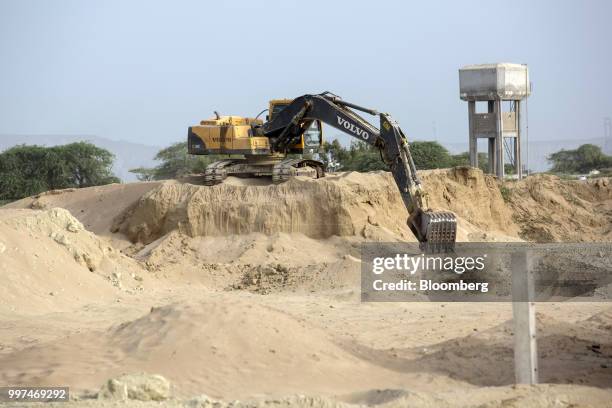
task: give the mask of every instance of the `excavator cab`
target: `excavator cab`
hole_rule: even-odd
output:
[[[300,142],[289,147],[289,153],[293,153],[311,155],[320,152],[323,142],[323,138],[322,125],[320,120],[314,120],[303,133]],[[293,101],[292,99],[275,99],[269,101],[269,113],[267,119],[268,121],[272,119]]]

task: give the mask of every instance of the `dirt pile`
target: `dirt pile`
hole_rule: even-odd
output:
[[[508,206],[513,212],[515,220],[520,226],[520,236],[527,240],[539,242],[607,242],[612,240],[612,186],[610,180],[606,178],[586,181],[563,180],[556,176],[548,175],[535,175],[515,183],[506,183]]]
[[[538,341],[540,356],[540,380],[549,384],[523,389],[513,386],[513,343],[510,305],[496,304],[367,304],[335,302],[330,298],[277,298],[200,291],[202,299],[172,302],[99,330],[85,331],[9,353],[0,353],[0,380],[9,384],[20,380],[32,385],[53,384],[71,384],[71,393],[93,395],[106,380],[127,373],[157,373],[171,382],[155,381],[163,393],[181,399],[204,393],[212,399],[230,400],[263,397],[273,406],[302,406],[291,394],[313,395],[314,400],[340,401],[359,405],[436,407],[445,406],[503,406],[504,399],[514,401],[512,406],[549,406],[555,398],[585,406],[609,406],[609,363],[611,342],[609,310],[597,313],[593,304],[582,307],[545,304],[538,309]],[[140,399],[152,398],[148,376],[136,376],[128,381],[113,381],[110,395],[102,388],[105,397],[130,399],[146,391]],[[178,401],[167,400],[167,407]]]
[[[66,210],[61,208],[54,208],[47,211],[0,209],[0,269],[2,273],[3,283],[0,287],[0,306],[15,311],[22,312],[42,310],[52,305],[58,306],[85,302],[110,296],[118,290],[135,291],[140,290],[143,270],[136,261],[120,253],[107,242],[86,230],[83,225]]]
[[[296,179],[282,185],[274,185],[242,179],[230,179],[222,185],[211,187],[175,182],[130,184],[51,192],[17,202],[5,207],[42,208],[57,205],[70,209],[85,227],[113,240],[98,245],[121,249],[133,259],[123,257],[135,271],[121,272],[121,268],[105,267],[102,272],[111,283],[129,289],[138,287],[131,277],[146,274],[185,283],[200,283],[215,289],[246,289],[260,294],[286,290],[323,290],[350,286],[359,276],[359,246],[363,241],[415,241],[405,224],[407,213],[389,172],[359,173],[333,173],[321,180]],[[523,238],[544,241],[574,240],[593,241],[610,239],[612,193],[605,179],[590,183],[569,182],[548,176],[534,176],[520,182],[499,184],[496,178],[469,167],[420,172],[430,207],[439,210],[451,210],[458,215],[458,241],[511,241]],[[96,270],[110,255],[86,247],[85,255],[72,253],[79,267]],[[43,231],[44,238],[54,240],[56,247],[71,236],[66,233],[57,233],[53,239],[50,231]],[[68,254],[74,251],[66,241]]]
[[[574,382],[604,388],[608,387],[610,375],[607,365],[612,351],[612,331],[604,329],[612,323],[609,311],[604,311],[583,320],[575,321],[570,325],[541,313],[537,313],[537,343],[539,359],[539,379],[541,383],[563,383]],[[484,332],[476,332],[467,336],[440,343],[428,348],[428,352],[417,359],[415,363],[434,371],[442,371],[448,373],[452,378],[466,380],[482,386],[496,386],[512,383],[514,379],[513,361],[514,355],[513,331],[514,325],[512,319]],[[481,376],[482,368],[487,366],[488,376]],[[601,322],[603,327],[598,327],[594,322]]]
[[[511,303],[359,302],[360,246],[365,240],[414,241],[405,224],[407,213],[389,173],[338,173],[317,181],[298,179],[279,186],[234,179],[213,188],[174,182],[119,185],[47,193],[0,208],[0,368],[0,383],[37,385],[68,384],[74,394],[94,396],[104,382],[126,373],[156,373],[169,379],[172,398],[163,402],[164,406],[242,406],[225,400],[250,399],[243,406],[334,406],[364,404],[384,407],[610,405],[611,313],[605,302],[538,304],[541,380],[560,384],[513,388]],[[610,191],[606,181],[573,184],[540,176],[500,187],[496,179],[471,168],[425,171],[421,175],[432,208],[453,210],[459,217],[459,239],[464,241],[511,240],[536,228],[545,239],[556,240],[583,229],[593,240],[606,229],[591,220],[609,226]],[[129,406],[130,385],[115,380],[109,393],[123,401],[84,399],[66,406]],[[584,270],[580,251],[567,266]],[[152,406],[152,401],[133,401],[138,406]],[[554,210],[552,218],[539,218]]]
[[[255,233],[222,237],[190,237],[177,231],[174,231],[144,247],[140,244],[134,245],[132,257],[142,262],[152,276],[171,279],[175,282],[200,283],[210,288],[231,290],[238,289],[245,289],[259,293],[302,290],[310,291],[321,290],[329,290],[348,285],[353,286],[358,282],[360,249],[358,240],[339,237],[317,240],[298,234],[279,233],[267,236],[261,233]]]
[[[77,189],[52,190],[8,204],[2,208],[23,208],[43,210],[58,207],[66,209],[82,223],[86,229],[99,235],[109,235],[112,223],[115,218],[136,202],[145,193],[158,186],[160,182],[140,182],[142,183],[116,184]]]
[[[332,236],[355,237],[368,240],[415,241],[405,224],[407,213],[389,172],[355,173],[333,173],[321,180],[296,179],[282,185],[272,185],[261,180],[249,180],[230,178],[222,185],[211,187],[169,181],[95,187],[77,190],[73,189],[48,192],[7,205],[2,208],[21,208],[46,209],[56,207],[66,208],[90,231],[117,239],[127,236],[132,242],[149,244],[173,231],[178,231],[189,237],[226,236],[259,233],[271,236],[277,233],[302,234],[318,241]],[[542,242],[571,241],[608,241],[612,239],[612,188],[609,180],[604,178],[585,182],[564,180],[548,175],[535,175],[518,182],[505,182],[502,186],[496,178],[473,168],[459,167],[419,172],[431,208],[451,211],[458,215],[458,241],[512,241],[520,238]]]
[[[259,233],[270,235],[277,233],[299,233],[315,239],[322,239],[334,236],[358,236],[372,240],[396,240],[415,241],[405,224],[408,215],[391,175],[386,172],[361,173],[351,172],[330,175],[321,180],[295,179],[281,185],[243,185],[232,183],[209,187],[167,182],[145,194],[134,207],[117,220],[113,229],[127,235],[132,242],[150,243],[172,231],[179,231],[191,237]],[[477,170],[466,168],[422,172],[431,207],[438,209],[450,209],[459,216],[459,237],[463,240],[478,240],[498,234],[513,236],[517,231],[494,179]]]
[[[325,238],[335,235],[343,236],[360,234],[368,222],[368,215],[375,216],[396,235],[403,227],[401,219],[406,217],[406,211],[388,179],[372,174],[366,174],[362,184],[351,183],[344,177],[332,177],[319,182],[305,179],[292,180],[281,185],[249,186],[226,184],[210,187],[168,182],[146,194],[118,228],[132,240],[148,243],[172,231],[177,230],[190,236],[216,236],[259,232],[269,235],[280,232],[300,233],[312,238]]]
[[[499,183],[495,177],[485,174],[481,170],[469,167],[455,167],[457,168],[424,171],[420,173],[430,206],[436,210],[450,210],[459,216],[460,220],[465,220],[485,234],[493,235],[501,233],[508,236],[516,236],[518,229],[512,220],[512,212],[507,206],[501,193]]]
[[[22,373],[29,373],[27,383],[32,386],[51,383],[69,384],[76,389],[94,389],[105,380],[127,372],[159,373],[178,386],[177,393],[181,395],[196,395],[204,390],[211,396],[235,395],[235,384],[240,384],[242,395],[261,393],[282,395],[300,392],[306,383],[326,394],[351,391],[389,383],[397,386],[408,383],[404,376],[354,356],[333,341],[323,330],[283,312],[257,303],[248,298],[232,297],[207,292],[206,300],[175,303],[153,308],[146,315],[110,327],[104,330],[71,335],[67,338],[38,345],[0,357],[0,381],[8,384],[19,383]]]

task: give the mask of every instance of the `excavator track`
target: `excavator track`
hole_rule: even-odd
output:
[[[236,160],[227,159],[225,160],[221,160],[213,163],[208,166],[207,167],[204,174],[204,185],[211,186],[216,185],[222,183],[227,176],[226,170],[225,168],[237,162]]]
[[[307,176],[316,179],[324,176],[322,164],[313,160],[308,160],[297,158],[299,159],[286,159],[274,165],[272,172],[272,180],[274,184],[279,184],[285,182],[293,177],[300,176]]]

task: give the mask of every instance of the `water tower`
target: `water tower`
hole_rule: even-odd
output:
[[[530,86],[528,68],[523,64],[503,63],[471,65],[459,69],[460,98],[468,102],[469,132],[469,148],[470,164],[474,167],[478,167],[478,138],[486,138],[488,142],[488,151],[489,171],[501,179],[504,177],[504,152],[505,152],[518,177],[522,179],[521,148],[521,101],[530,95]],[[479,106],[484,105],[482,109],[477,109],[477,101]]]

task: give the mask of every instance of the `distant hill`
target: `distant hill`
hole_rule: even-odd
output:
[[[86,141],[108,150],[116,156],[113,168],[114,173],[124,182],[136,181],[135,175],[129,172],[129,169],[140,167],[152,167],[156,164],[153,158],[161,148],[157,146],[152,146],[123,141],[117,141],[90,135],[30,135],[0,134],[0,152],[13,146],[21,144],[49,146],[61,145],[79,141]]]

